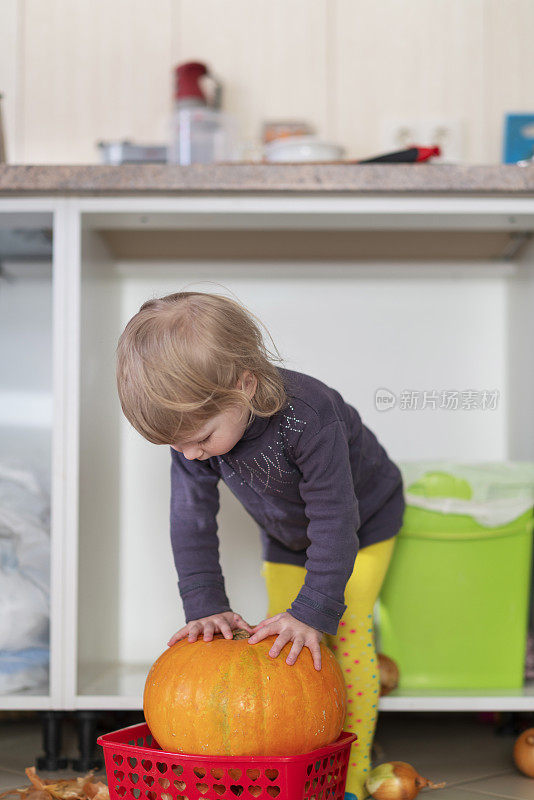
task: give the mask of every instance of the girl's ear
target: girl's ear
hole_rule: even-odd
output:
[[[257,386],[257,379],[255,375],[247,370],[241,376],[238,382],[240,384],[240,388],[245,391],[250,400],[254,396]]]

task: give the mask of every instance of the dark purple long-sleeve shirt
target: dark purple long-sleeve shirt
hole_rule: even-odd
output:
[[[190,461],[171,447],[171,539],[186,621],[230,610],[220,564],[216,517],[219,507],[218,480],[223,480],[259,525],[265,560],[306,566],[305,582],[289,610],[294,617],[326,633],[335,634],[345,608],[344,593],[359,548],[395,536],[401,526],[404,507],[401,473],[371,431],[363,425],[358,413],[337,391],[308,375],[280,368],[288,399],[285,408],[269,418],[255,417],[241,439],[228,453],[201,461]]]

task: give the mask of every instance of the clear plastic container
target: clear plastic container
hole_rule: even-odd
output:
[[[185,106],[177,107],[172,116],[171,143],[169,147],[168,162],[184,165],[188,165],[198,163],[203,164],[236,160],[236,148],[235,125],[233,120],[228,114],[204,105]]]
[[[236,127],[234,118],[221,110],[222,94],[222,86],[208,70],[205,64],[198,62],[188,62],[175,68],[175,84],[174,107],[171,121],[170,144],[168,150],[168,162],[182,165],[203,164],[237,160],[237,144]],[[214,88],[209,98],[205,93],[203,82],[207,79],[212,83]]]

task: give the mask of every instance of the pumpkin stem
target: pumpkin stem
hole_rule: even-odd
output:
[[[251,634],[247,631],[243,629],[236,629],[233,633],[233,640],[246,639],[250,638]]]

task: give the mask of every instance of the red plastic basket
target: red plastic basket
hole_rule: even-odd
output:
[[[99,737],[97,741],[103,748],[110,795],[110,800],[233,800],[237,797],[285,800],[343,800],[350,749],[356,735],[343,732],[334,744],[301,755],[286,757],[225,757],[184,755],[163,751],[151,735],[148,726],[144,723],[131,726]]]

